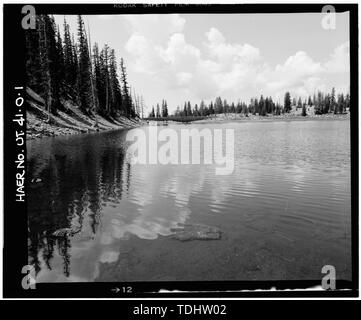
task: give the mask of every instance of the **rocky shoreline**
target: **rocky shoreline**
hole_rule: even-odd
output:
[[[46,137],[50,137],[86,133],[111,130],[128,129],[142,125],[142,121],[139,119],[133,119],[122,116],[112,117],[105,117],[93,114],[89,115],[84,114],[78,107],[69,101],[71,100],[63,101],[64,109],[63,111],[58,110],[56,114],[50,114],[43,108],[44,100],[32,91],[28,89],[27,91],[28,97],[28,103],[29,107],[26,113],[26,139],[28,140]]]
[[[142,121],[133,120],[123,117],[119,117],[115,119],[108,119],[102,118],[98,116],[98,126],[93,119],[89,119],[89,125],[84,125],[77,127],[73,124],[67,125],[59,125],[58,119],[56,117],[54,122],[54,117],[49,121],[40,120],[35,118],[31,113],[27,113],[26,139],[29,140],[40,138],[49,137],[87,133],[92,133],[104,131],[124,129],[128,129],[142,125]]]

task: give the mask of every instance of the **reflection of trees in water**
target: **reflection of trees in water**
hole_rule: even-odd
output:
[[[54,248],[54,239],[48,238],[46,238],[44,239],[45,245],[43,248],[43,260],[45,261],[46,265],[50,270],[52,269],[50,263],[51,259],[53,258]]]
[[[69,251],[71,247],[70,239],[66,238],[68,237],[64,237],[60,239],[57,239],[57,245],[59,252],[60,255],[63,259],[63,271],[65,276],[68,277],[69,277],[70,273],[70,255]]]
[[[127,174],[126,185],[123,185],[123,180],[124,153],[122,149],[99,146],[97,138],[86,137],[77,143],[69,144],[61,140],[49,141],[48,145],[37,148],[38,154],[32,152],[28,157],[28,173],[29,181],[34,177],[40,177],[42,182],[28,186],[29,243],[28,253],[29,257],[29,263],[34,265],[37,274],[41,269],[38,253],[42,252],[42,258],[48,269],[52,270],[51,261],[54,256],[54,248],[56,248],[63,260],[64,275],[68,277],[70,273],[70,258],[71,240],[66,236],[59,238],[54,238],[51,234],[56,230],[62,228],[79,228],[84,229],[89,228],[91,233],[95,234],[100,223],[102,202],[120,202],[123,188],[128,189],[130,181],[130,167],[126,168]],[[83,225],[86,221],[89,225]]]

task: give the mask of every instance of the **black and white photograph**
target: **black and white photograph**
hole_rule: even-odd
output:
[[[4,284],[9,295],[44,296],[125,297],[177,291],[177,295],[212,292],[216,295],[261,292],[265,295],[287,289],[304,294],[355,296],[358,286],[358,5],[337,4],[199,5],[171,4],[33,4],[4,5],[4,98],[4,169]]]

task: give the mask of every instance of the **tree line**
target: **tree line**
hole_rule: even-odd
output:
[[[149,118],[153,118],[168,117],[169,113],[168,112],[168,104],[166,100],[164,99],[162,99],[161,108],[158,102],[156,105],[156,112],[153,105],[151,112],[149,114]]]
[[[27,85],[29,87],[44,99],[46,109],[53,114],[64,108],[63,99],[71,98],[80,108],[83,112],[90,115],[95,113],[105,116],[112,116],[121,115],[129,117],[141,116],[144,108],[144,99],[135,92],[133,88],[133,95],[128,80],[124,59],[120,58],[119,66],[114,51],[106,43],[101,50],[96,42],[91,49],[90,32],[86,32],[84,21],[80,14],[77,18],[77,37],[70,33],[69,25],[64,17],[62,40],[59,26],[55,22],[54,17],[49,15],[37,15],[36,20],[36,29],[27,29],[25,42],[27,51],[26,63]]]
[[[283,100],[283,104],[276,102],[270,97],[265,97],[262,95],[258,98],[251,98],[248,104],[241,101],[229,103],[226,99],[219,97],[207,104],[202,100],[199,104],[192,105],[190,101],[184,102],[183,107],[178,106],[173,115],[178,117],[197,116],[207,116],[217,114],[237,113],[247,116],[250,114],[263,116],[270,115],[278,115],[290,113],[292,109],[301,109],[301,115],[306,116],[308,108],[313,106],[315,114],[326,114],[328,113],[341,114],[346,112],[346,110],[350,110],[350,97],[349,93],[345,94],[341,93],[337,95],[334,87],[330,93],[324,93],[319,91],[313,95],[303,99],[300,97],[295,97],[291,98],[290,92],[286,92]],[[161,110],[158,103],[155,111],[154,106],[149,114],[149,117],[168,117],[167,101],[163,99]]]

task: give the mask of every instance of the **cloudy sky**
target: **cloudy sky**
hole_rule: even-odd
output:
[[[349,13],[336,14],[336,28],[332,30],[323,30],[321,22],[323,14],[305,14],[195,14],[84,16],[85,22],[90,25],[92,43],[97,42],[101,47],[106,43],[116,50],[117,57],[123,57],[127,65],[130,83],[142,95],[149,109],[155,104],[166,98],[172,112],[187,99],[198,104],[202,98],[207,102],[219,95],[229,101],[248,101],[251,97],[260,95],[273,96],[274,100],[282,102],[285,91],[289,90],[292,96],[305,96],[317,90],[330,90],[334,86],[338,92],[342,91],[346,92],[349,88]],[[66,16],[72,32],[76,33],[76,16]],[[57,23],[62,26],[64,16],[55,16]]]

